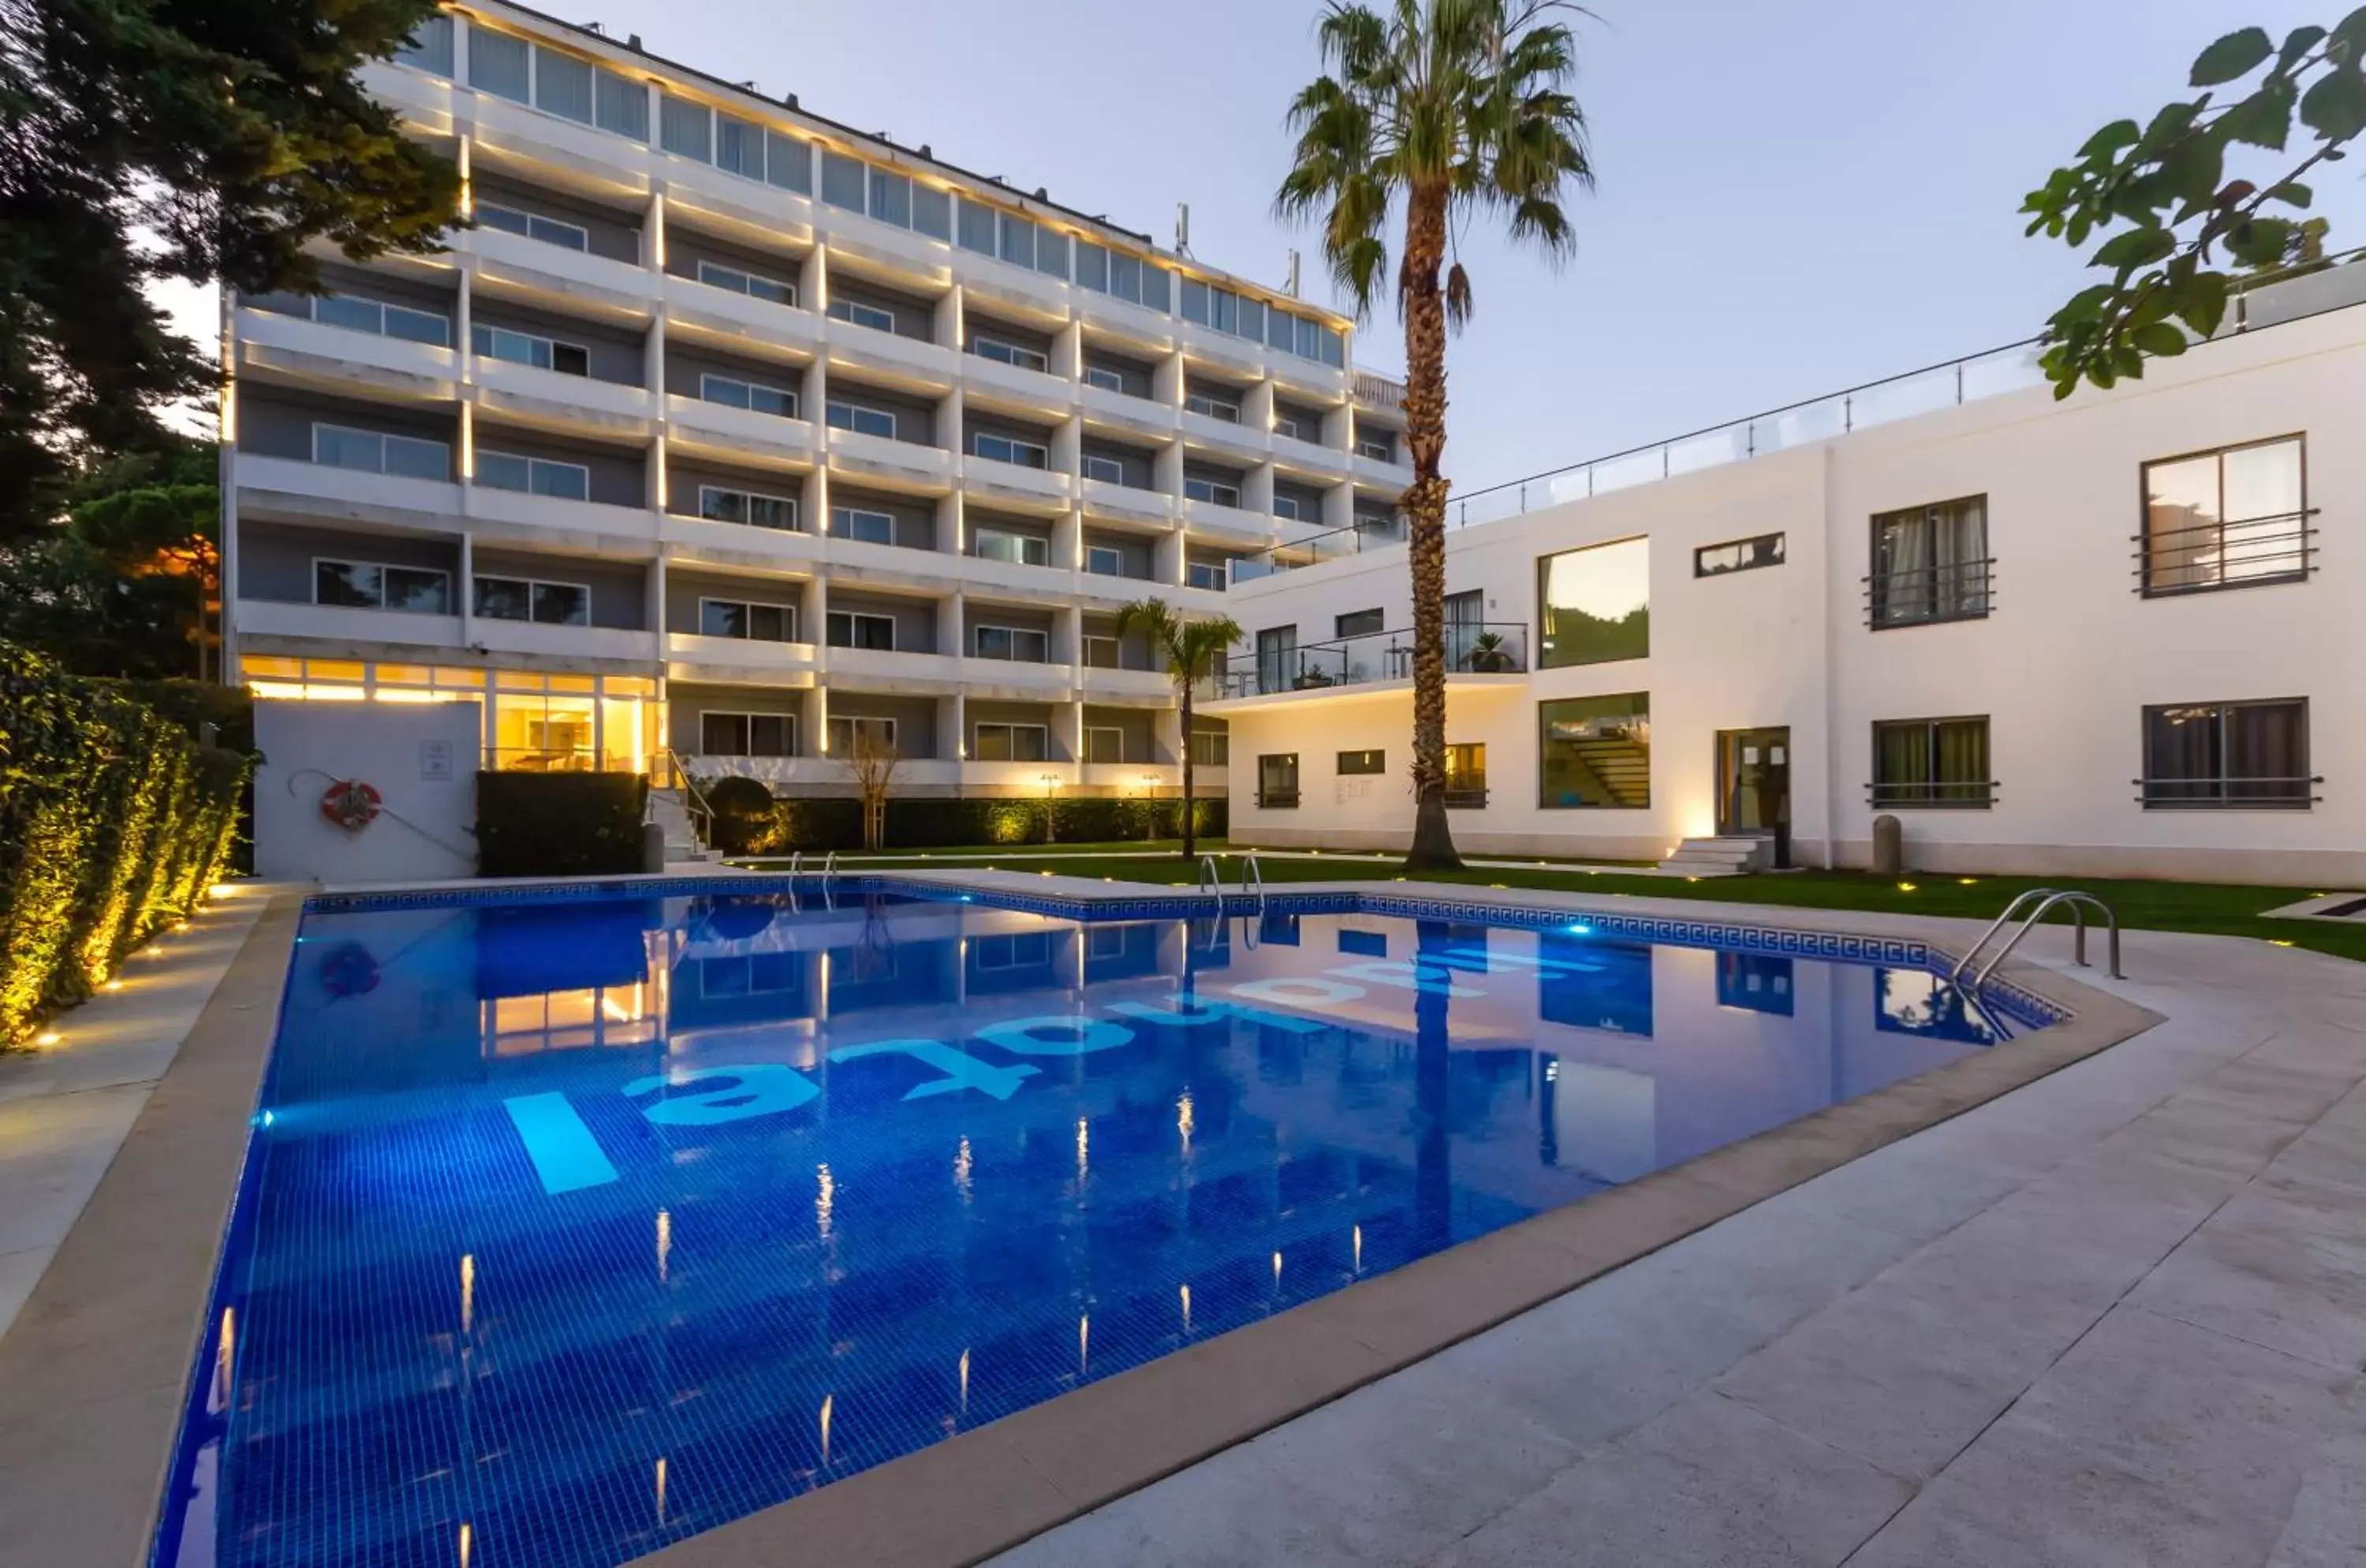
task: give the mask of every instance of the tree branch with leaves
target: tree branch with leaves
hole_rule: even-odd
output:
[[[2099,232],[2108,234],[2089,261],[2112,277],[2079,292],[2048,320],[2042,365],[2060,399],[2084,381],[2101,388],[2141,376],[2147,357],[2173,357],[2221,328],[2230,299],[2257,276],[2319,259],[2326,231],[2322,220],[2296,219],[2315,199],[2305,176],[2345,157],[2346,145],[2366,129],[2366,7],[2327,28],[2306,26],[2291,31],[2280,46],[2263,28],[2250,27],[2220,38],[2201,52],[2189,73],[2199,96],[2166,105],[2146,124],[2120,118],[2099,130],[2023,204],[2032,236],[2042,232],[2082,250]],[[2229,162],[2247,152],[2283,155],[2259,178],[2229,175]],[[2307,137],[2295,145],[2295,124]]]

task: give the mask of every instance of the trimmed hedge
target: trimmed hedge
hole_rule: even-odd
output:
[[[80,1001],[113,974],[123,957],[158,929],[186,918],[220,874],[231,852],[250,758],[242,752],[201,747],[187,729],[108,684],[68,675],[46,659],[11,644],[0,644],[0,1045],[21,1043],[53,1012]]]
[[[1077,842],[1180,838],[1181,803],[1178,798],[1087,797],[1057,799],[992,798],[891,798],[886,807],[885,842],[889,849],[929,849],[1043,842],[1047,805],[1053,814],[1053,831],[1057,840]],[[768,820],[735,812],[727,853],[760,855],[859,850],[862,844],[861,801],[849,798],[797,797],[773,800]],[[1199,836],[1220,839],[1227,829],[1227,803],[1222,797],[1194,802]]]
[[[477,834],[480,876],[613,875],[639,873],[648,781],[642,774],[625,773],[571,773],[481,772],[477,774]]]

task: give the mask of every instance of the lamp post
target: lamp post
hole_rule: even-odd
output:
[[[1060,782],[1059,774],[1047,773],[1039,776],[1045,789],[1045,843],[1055,842],[1055,796]]]

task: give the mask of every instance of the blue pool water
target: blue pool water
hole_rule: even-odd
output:
[[[806,892],[311,910],[305,919],[157,1553],[165,1564],[572,1566],[617,1562],[1435,1251],[1949,1061],[2011,1027],[1962,1007],[1927,970],[1628,939],[1566,919],[1548,929],[1354,912],[1278,897],[1264,916],[1082,921],[862,884],[828,899]]]

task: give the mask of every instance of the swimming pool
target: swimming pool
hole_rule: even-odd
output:
[[[1053,901],[848,881],[828,893],[742,877],[717,890],[317,899],[303,921],[157,1549],[162,1563],[582,1565],[617,1562],[1444,1248],[1977,1051],[2044,1014],[1967,1009],[1908,944],[1331,894],[1285,897],[1219,921],[1169,896],[1091,913]]]

